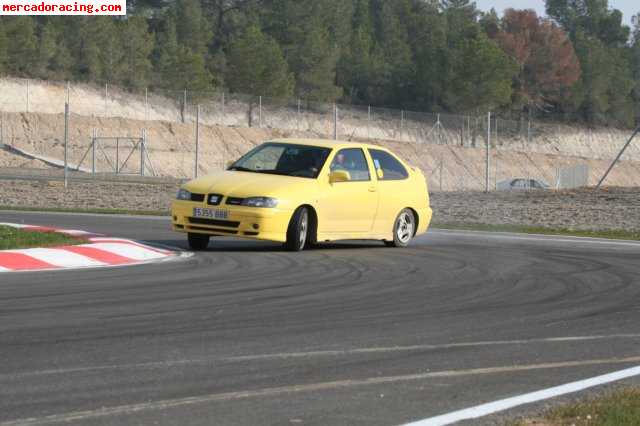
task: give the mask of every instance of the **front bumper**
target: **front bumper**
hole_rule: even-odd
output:
[[[178,232],[204,234],[214,236],[231,236],[280,242],[286,242],[287,229],[293,212],[279,209],[224,205],[218,206],[209,206],[202,203],[176,200],[172,204],[171,212],[173,229]],[[193,208],[206,208],[219,209],[228,211],[228,216],[226,220],[194,218],[193,213]]]

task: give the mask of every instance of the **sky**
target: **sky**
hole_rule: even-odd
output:
[[[545,15],[545,4],[544,0],[475,0],[479,9],[484,10],[490,10],[493,6],[500,15],[506,8],[529,9],[534,9],[540,14]],[[625,23],[629,25],[631,24],[631,17],[639,12],[640,12],[640,2],[637,0],[609,0],[609,7],[621,10],[624,16]]]

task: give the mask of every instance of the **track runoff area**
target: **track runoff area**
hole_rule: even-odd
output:
[[[432,231],[405,250],[392,250],[370,242],[334,244],[295,254],[282,251],[277,245],[225,239],[213,242],[209,250],[178,262],[149,264],[126,268],[4,274],[0,275],[0,342],[4,357],[0,368],[0,425],[73,423],[86,424],[160,423],[206,424],[214,419],[219,424],[308,424],[490,424],[525,413],[557,397],[576,397],[613,383],[638,383],[640,360],[638,243],[590,239],[447,231]],[[30,223],[131,239],[153,247],[186,248],[181,236],[170,233],[167,219],[2,212],[0,222],[15,223],[18,214]]]

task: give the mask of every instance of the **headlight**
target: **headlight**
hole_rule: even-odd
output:
[[[251,197],[243,199],[242,206],[256,207],[265,208],[275,208],[278,204],[278,200],[274,198],[266,197]]]
[[[191,199],[191,193],[188,191],[182,188],[180,188],[177,193],[176,198],[177,200],[181,200],[190,201]]]

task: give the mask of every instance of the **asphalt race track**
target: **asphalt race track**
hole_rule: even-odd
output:
[[[386,248],[377,242],[334,244],[296,254],[282,251],[278,245],[227,239],[213,240],[209,250],[181,262],[110,269],[0,275],[0,424],[75,424],[248,425],[327,424],[364,425],[394,425],[631,367],[640,364],[640,244],[555,237],[536,237],[441,231],[421,237],[407,250]],[[183,236],[171,232],[166,218],[145,218],[0,212],[0,222],[16,222],[72,228],[186,248]]]

